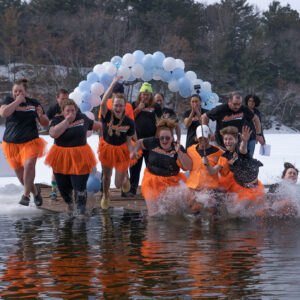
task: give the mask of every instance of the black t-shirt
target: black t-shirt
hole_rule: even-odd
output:
[[[173,176],[177,175],[179,173],[180,169],[177,163],[178,154],[175,150],[174,143],[170,151],[165,151],[160,145],[159,139],[155,137],[150,137],[143,139],[143,144],[147,151],[149,149],[149,154],[148,158],[147,167],[150,172],[155,175],[166,177]],[[185,150],[181,145],[181,151],[186,152]]]
[[[197,146],[196,149],[198,153],[201,157],[207,156],[215,153],[219,151],[220,149],[212,145],[211,146],[211,147],[207,149],[205,149],[205,152],[203,149],[199,149]]]
[[[90,119],[85,115],[80,112],[77,112],[74,122],[69,125],[69,126],[62,135],[55,139],[55,143],[57,146],[66,147],[76,147],[85,145],[87,142],[87,132],[88,130],[92,130],[94,122],[94,121]],[[60,116],[54,117],[52,121],[51,122],[50,127],[54,126],[64,121],[64,117],[65,116],[61,115]]]
[[[3,140],[8,143],[14,143],[19,144],[24,143],[30,141],[39,137],[38,133],[38,129],[36,121],[38,117],[36,108],[39,106],[41,107],[40,103],[37,100],[25,97],[26,101],[25,103],[21,103],[16,109],[13,114],[6,118],[6,128],[4,133]],[[3,103],[5,106],[10,104],[15,100],[11,97],[6,97]]]
[[[134,121],[125,115],[122,122],[118,127],[117,125],[119,122],[121,120],[115,117],[113,119],[113,124],[111,124],[110,120],[111,122],[112,111],[108,109],[105,117],[104,119],[102,115],[101,118],[103,125],[103,137],[105,141],[109,144],[118,146],[123,144],[126,142],[127,136],[133,136],[135,131]],[[108,130],[111,126],[113,135],[111,137],[108,133]],[[119,136],[116,134],[117,130],[118,128],[119,130],[120,135]]]
[[[58,103],[56,103],[56,104],[52,106],[48,109],[46,113],[49,119],[50,120],[54,119],[53,118],[58,116],[62,114],[61,109]]]
[[[247,107],[243,105],[242,105],[238,111],[233,111],[229,108],[228,104],[222,104],[207,112],[207,114],[208,118],[214,121],[216,121],[216,140],[219,145],[223,147],[224,147],[224,145],[222,137],[220,134],[220,130],[228,126],[233,126],[237,127],[239,132],[241,132],[242,128],[245,123],[246,119],[249,122],[253,119],[254,115],[252,111]]]
[[[196,130],[197,128],[200,124],[198,117],[196,113],[194,113],[191,124],[188,128],[187,134],[186,145],[186,149],[192,145],[196,144],[197,142],[195,138],[196,138]],[[187,110],[184,115],[184,119],[189,117],[190,113],[191,115],[191,110]],[[201,109],[201,115],[207,112],[207,110],[202,108]]]
[[[155,136],[156,130],[156,118],[160,118],[162,115],[162,111],[160,105],[156,104],[154,105],[156,106],[149,108],[145,108],[141,111],[139,113],[136,117],[135,120],[136,130],[138,139],[142,138],[151,137]],[[136,103],[133,103],[133,109],[137,108],[136,107]]]
[[[169,108],[165,107],[162,110],[162,118],[167,119],[171,118],[175,120],[177,123],[178,121],[178,119],[176,113],[174,112],[175,111]]]

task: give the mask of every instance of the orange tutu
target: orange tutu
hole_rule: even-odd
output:
[[[97,163],[95,156],[92,150],[88,144],[83,146],[73,147],[65,147],[57,146],[55,143],[51,148],[45,160],[45,164],[51,166],[54,172],[69,175],[83,175],[91,173],[93,169]]]
[[[129,166],[130,160],[130,154],[126,142],[121,145],[117,146],[109,144],[101,137],[100,140],[98,149],[99,159],[102,165],[106,167],[112,168],[113,167],[120,172],[127,172]]]
[[[184,173],[179,172],[177,175],[173,176],[166,177],[162,176],[154,175],[146,168],[144,172],[144,176],[142,182],[141,188],[142,194],[146,200],[152,200],[157,199],[160,195],[161,193],[165,192],[166,189],[171,186],[178,186],[180,180],[186,182],[187,179]]]
[[[37,138],[30,141],[21,144],[11,143],[2,142],[2,147],[4,151],[4,153],[11,168],[15,170],[19,169],[23,167],[25,161],[31,158],[38,158],[44,156],[46,152],[46,144],[47,144],[45,140],[41,138]]]
[[[247,200],[251,200],[256,202],[260,202],[265,194],[264,190],[264,186],[258,179],[258,184],[257,186],[253,188],[249,188],[243,187],[234,181],[230,189],[230,192],[235,193],[238,195],[238,201]]]
[[[219,179],[220,186],[227,190],[228,191],[230,191],[233,184],[235,183],[234,175],[231,171],[225,176],[220,176]]]

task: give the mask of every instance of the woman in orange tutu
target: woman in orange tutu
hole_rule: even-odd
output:
[[[87,194],[86,190],[86,186],[89,175],[96,165],[96,160],[91,148],[87,143],[87,130],[97,130],[101,129],[101,123],[90,119],[86,115],[81,113],[73,100],[69,99],[65,99],[61,104],[62,115],[53,118],[50,125],[49,133],[51,137],[55,139],[55,143],[50,149],[45,161],[46,164],[52,167],[59,191],[64,200],[68,205],[69,211],[73,210],[72,192],[74,191],[77,208],[80,215],[84,215],[85,211]]]
[[[130,162],[130,152],[132,149],[131,139],[135,132],[134,121],[125,115],[125,110],[126,100],[123,94],[113,94],[112,107],[111,111],[107,107],[107,102],[111,93],[112,93],[114,87],[122,76],[116,76],[102,98],[101,107],[101,119],[103,126],[103,136],[101,137],[98,150],[99,154],[99,159],[102,165],[103,177],[103,196],[101,200],[101,209],[108,209],[110,202],[110,191],[109,191],[113,167],[116,171],[115,178],[115,184],[117,188],[122,187],[122,191],[125,193],[129,192],[130,188],[130,183],[127,172]]]
[[[36,120],[37,119],[42,126],[48,126],[49,121],[40,104],[37,100],[26,97],[28,82],[26,79],[20,79],[14,82],[12,91],[13,97],[7,97],[0,109],[0,116],[6,119],[6,127],[2,144],[3,150],[11,168],[14,169],[17,176],[22,185],[24,185],[24,193],[19,203],[22,205],[28,206],[30,201],[30,193],[34,194],[34,201],[37,206],[42,205],[42,199],[39,188],[34,183],[36,162],[38,158],[44,155],[46,143],[43,139],[39,138],[38,130]]]
[[[158,208],[156,204],[158,200],[168,187],[173,187],[178,186],[180,181],[186,182],[186,178],[184,174],[180,172],[180,168],[186,169],[190,169],[192,162],[186,153],[185,149],[179,144],[174,142],[173,132],[177,122],[171,119],[160,119],[157,123],[157,128],[156,137],[151,137],[138,140],[131,155],[132,158],[137,155],[137,152],[141,149],[149,151],[147,166],[145,170],[141,188],[144,197],[146,201],[149,216],[152,216],[156,213]]]
[[[229,126],[222,129],[219,133],[222,135],[224,144],[226,148],[226,152],[220,157],[216,165],[212,166],[208,163],[206,164],[208,172],[211,174],[215,174],[220,172],[220,176],[219,181],[221,186],[229,192],[237,194],[237,201],[242,201],[247,206],[252,206],[254,205],[258,207],[264,204],[265,193],[264,192],[264,186],[258,179],[259,168],[263,165],[260,161],[252,158],[248,152],[247,147],[247,143],[251,135],[251,131],[249,127],[245,126],[242,128],[242,132],[240,135],[237,128],[233,126]],[[241,142],[238,147],[239,135],[241,138]]]

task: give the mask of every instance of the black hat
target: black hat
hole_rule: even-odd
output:
[[[230,166],[230,170],[234,173],[234,177],[237,183],[241,185],[242,186],[247,187],[247,184],[254,181],[258,176],[259,171],[259,167],[263,166],[263,165],[259,160],[251,158],[252,157],[247,156],[243,157],[239,156],[239,158]]]
[[[118,82],[117,83],[114,87],[112,91],[112,93],[122,93],[123,95],[124,91],[124,87],[123,84],[122,84]]]

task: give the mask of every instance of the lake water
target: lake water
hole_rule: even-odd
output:
[[[4,299],[133,299],[300,299],[300,219],[239,219],[215,222],[198,222],[187,216],[166,216],[159,218],[147,218],[145,212],[129,212],[122,209],[109,210],[106,214],[96,210],[83,220],[70,217],[64,214],[43,213],[34,208],[29,208],[30,214],[0,214],[0,265],[1,289],[0,296]]]

